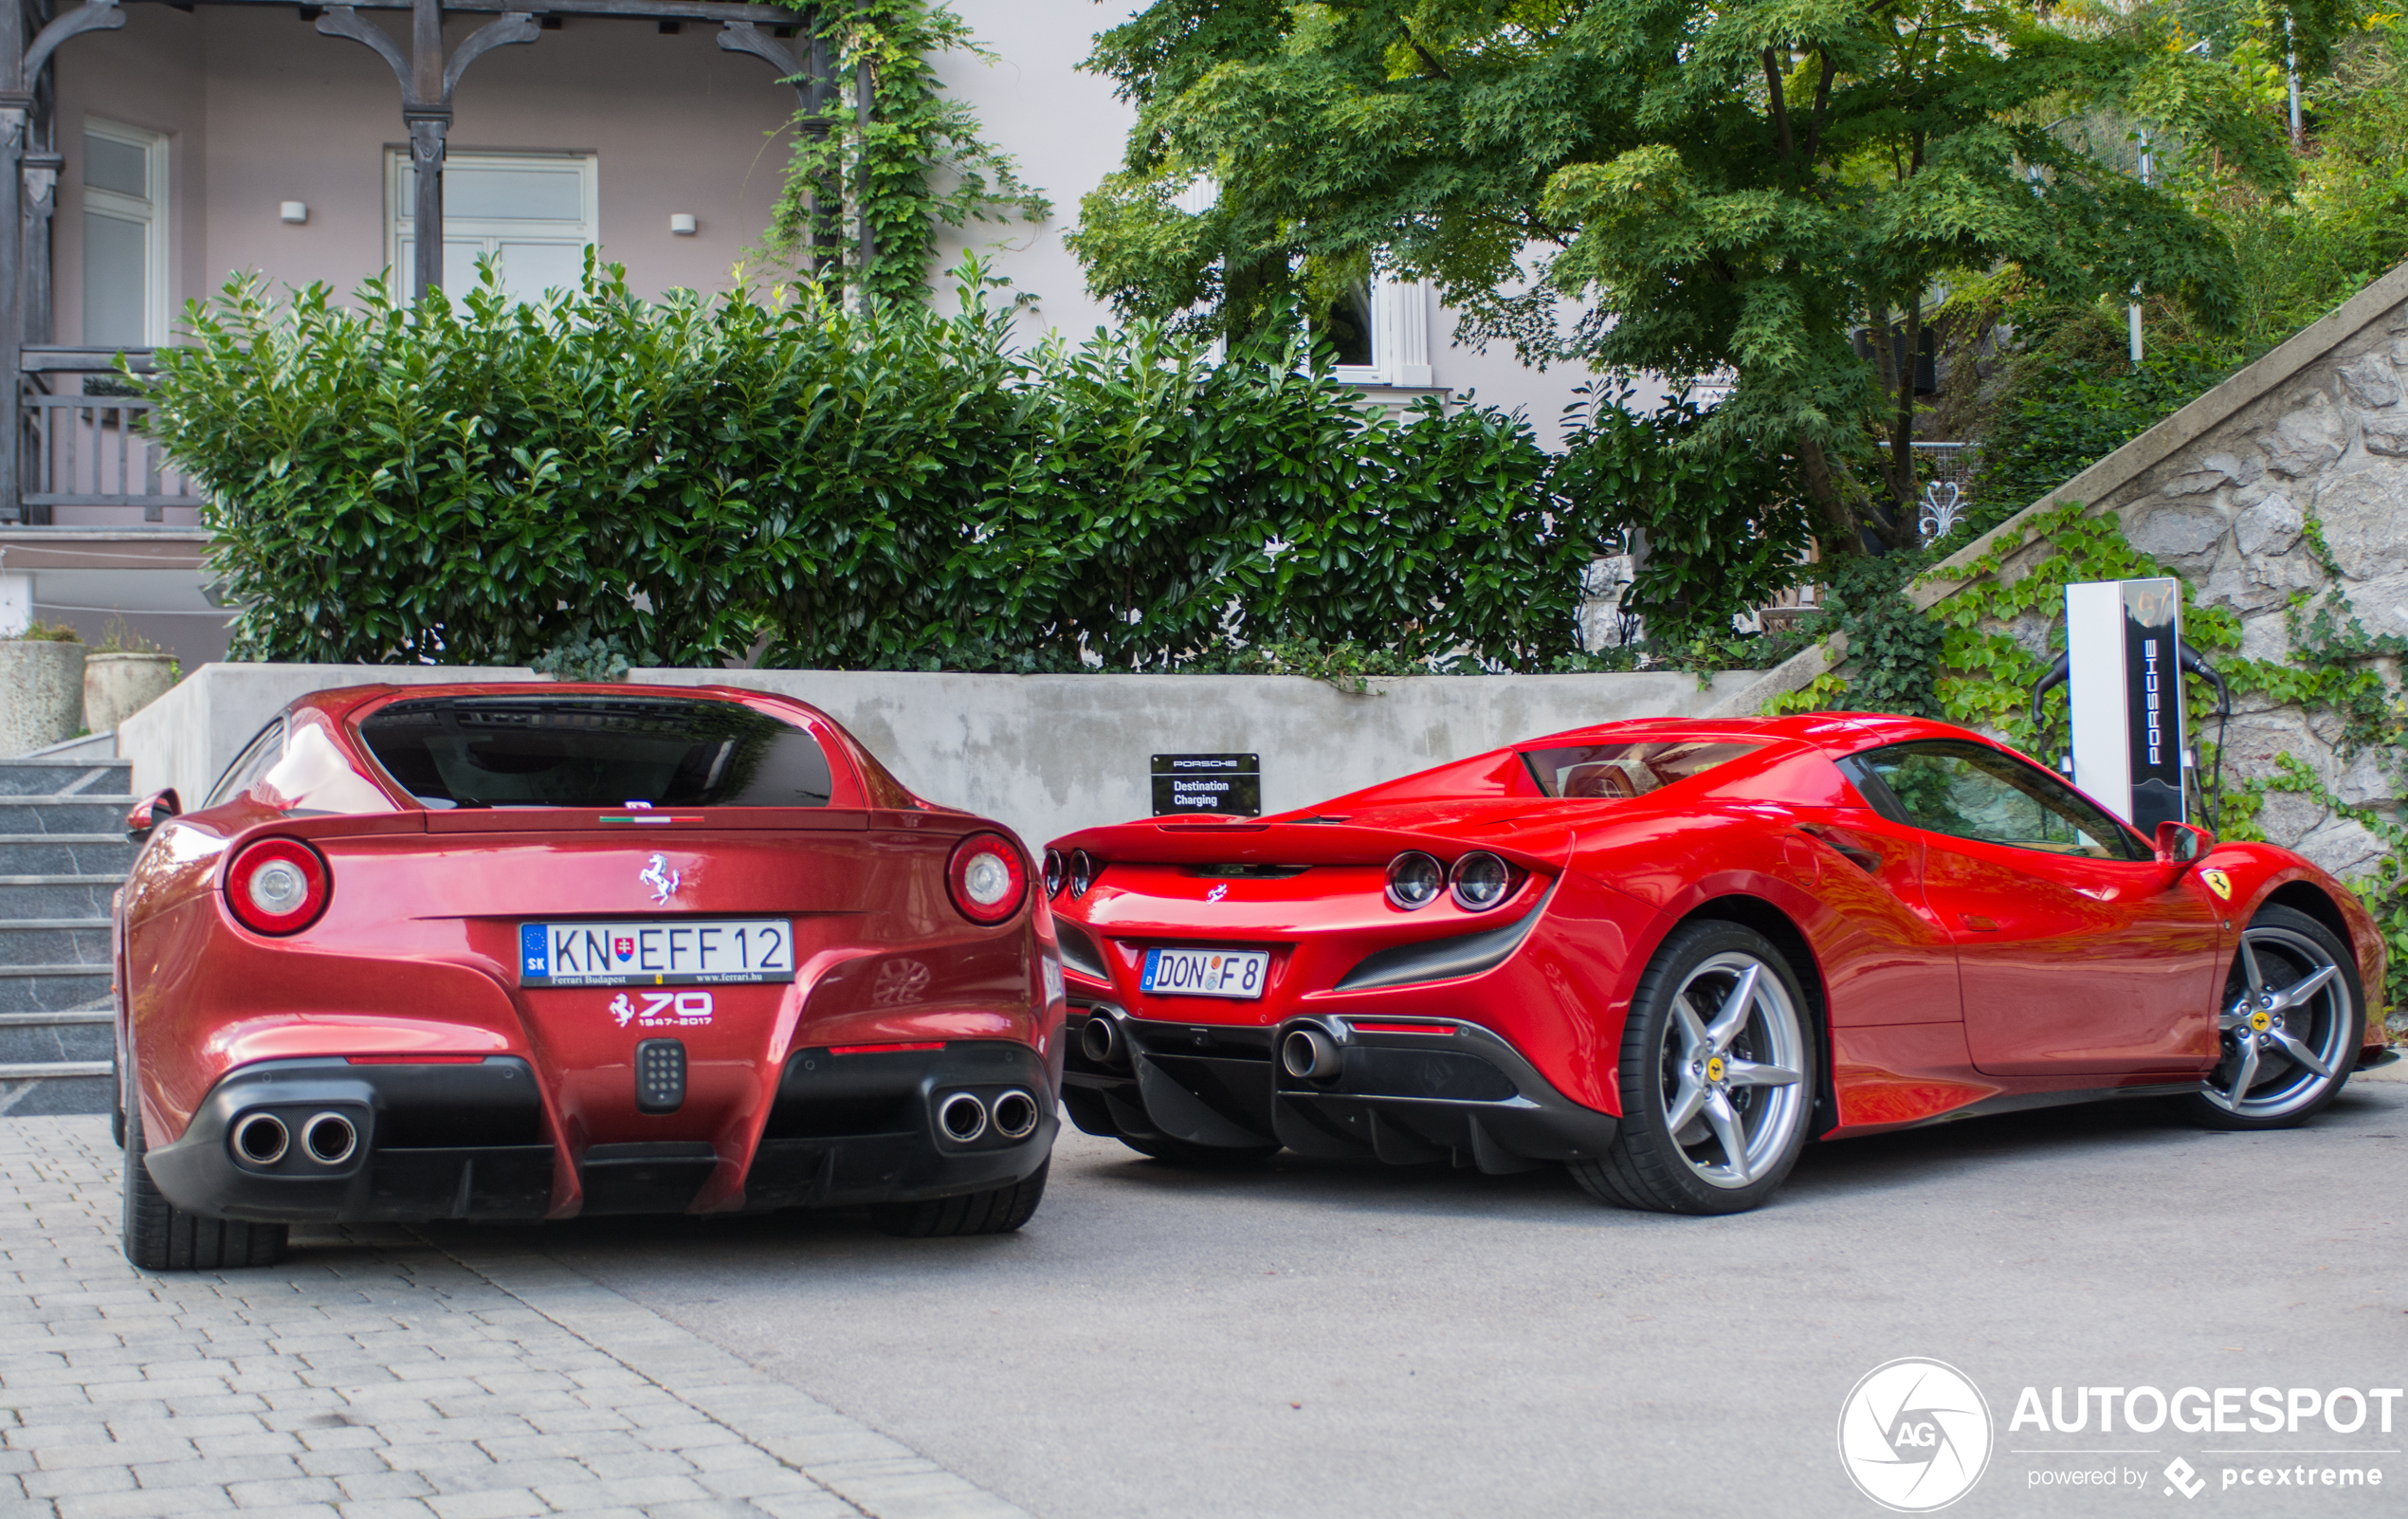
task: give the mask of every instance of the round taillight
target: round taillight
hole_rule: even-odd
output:
[[[1072,851],[1068,860],[1068,888],[1073,899],[1083,897],[1091,887],[1102,869],[1101,864],[1084,850]]]
[[[226,891],[230,911],[246,927],[263,934],[283,935],[296,932],[311,924],[322,912],[331,895],[331,874],[323,859],[309,846],[290,838],[268,838],[250,845],[235,857],[228,872]]]
[[[1446,869],[1435,857],[1420,851],[1408,851],[1396,857],[1388,868],[1386,891],[1390,901],[1401,909],[1412,910],[1428,906],[1443,893],[1446,883]]]
[[[1511,881],[1509,867],[1501,857],[1487,851],[1472,851],[1456,861],[1452,873],[1452,893],[1459,906],[1470,911],[1483,911],[1498,906],[1507,895]]]
[[[1043,859],[1043,880],[1045,895],[1049,899],[1059,895],[1067,879],[1067,868],[1063,854],[1057,850],[1048,849]]]
[[[1019,850],[1009,840],[994,833],[971,835],[956,847],[948,866],[948,883],[955,905],[969,920],[984,924],[999,924],[1017,911],[1025,896],[1028,877]]]

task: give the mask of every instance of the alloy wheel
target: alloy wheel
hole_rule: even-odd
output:
[[[2349,981],[2326,946],[2287,926],[2258,924],[2245,930],[2226,988],[2218,1022],[2223,1049],[2221,1061],[2206,1079],[2201,1095],[2217,1107],[2245,1119],[2277,1119],[2314,1102],[2354,1053],[2345,1047],[2357,1024]]]
[[[1732,950],[1709,957],[1691,970],[1673,997],[1661,1046],[1661,1094],[1666,1126],[1684,1161],[1699,1179],[1718,1188],[1738,1189],[1752,1184],[1787,1153],[1806,1112],[1804,1036],[1799,1016],[1782,979],[1754,955]]]

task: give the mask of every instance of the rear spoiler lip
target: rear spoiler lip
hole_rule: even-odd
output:
[[[892,809],[835,808],[696,809],[706,821],[647,825],[600,822],[602,815],[631,815],[624,809],[581,808],[438,810],[407,807],[388,813],[336,813],[297,810],[226,828],[206,814],[182,814],[168,821],[217,836],[232,849],[269,835],[319,841],[401,835],[436,836],[465,842],[482,836],[502,839],[538,836],[607,837],[630,843],[658,845],[707,835],[779,833],[914,832],[949,839],[990,831],[1018,840],[1004,823],[951,810],[906,811]],[[692,814],[665,807],[661,812],[683,817]]]
[[[1180,865],[1220,863],[1383,865],[1399,853],[1418,850],[1438,854],[1449,860],[1476,850],[1486,850],[1526,870],[1554,875],[1564,869],[1574,837],[1571,829],[1562,830],[1557,849],[1545,853],[1483,839],[1438,835],[1416,831],[1306,821],[1176,818],[1159,821],[1146,820],[1083,830],[1054,840],[1049,848],[1065,851],[1083,849],[1109,863]]]

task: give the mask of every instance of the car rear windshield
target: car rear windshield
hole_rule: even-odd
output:
[[[1743,742],[1681,741],[1579,745],[1523,752],[1523,757],[1541,791],[1546,796],[1573,799],[1633,798],[1751,753],[1760,745]]]
[[[702,698],[561,695],[446,697],[399,701],[374,711],[358,724],[365,744],[388,773],[429,807],[820,807],[830,800],[830,766],[818,740],[799,726],[734,702]]]

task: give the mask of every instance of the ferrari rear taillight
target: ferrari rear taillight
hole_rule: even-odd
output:
[[[322,857],[307,845],[290,838],[266,838],[248,846],[236,856],[228,869],[225,888],[230,911],[243,925],[262,934],[287,935],[306,927],[321,914],[331,895],[331,874]]]
[[[1000,924],[1017,911],[1027,891],[1028,873],[1017,848],[998,833],[978,833],[966,838],[955,849],[948,866],[948,885],[956,906],[971,921],[983,924]]]
[[[1436,901],[1446,888],[1446,869],[1435,857],[1417,850],[1397,855],[1388,867],[1386,892],[1393,905],[1407,910],[1417,909]]]
[[[1511,870],[1499,855],[1483,851],[1476,851],[1460,857],[1451,873],[1452,893],[1458,905],[1470,911],[1483,911],[1497,906],[1507,896],[1511,883]]]

